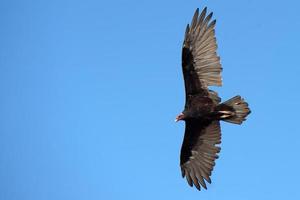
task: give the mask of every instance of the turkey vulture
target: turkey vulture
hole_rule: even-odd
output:
[[[186,101],[184,111],[177,116],[175,121],[184,120],[186,125],[183,143],[181,148],[180,165],[183,178],[185,176],[190,187],[194,185],[199,191],[202,187],[207,189],[206,182],[211,183],[210,177],[220,150],[221,137],[220,120],[236,124],[241,124],[250,112],[248,105],[241,96],[236,96],[222,103],[220,98],[215,91],[208,89],[208,86],[222,86],[220,57],[216,53],[217,46],[214,27],[215,29],[216,20],[211,21],[213,13],[207,14],[207,8],[204,8],[199,16],[199,9],[197,9],[193,17],[191,24],[187,26],[184,38],[182,53],[182,67],[184,79],[186,96]]]

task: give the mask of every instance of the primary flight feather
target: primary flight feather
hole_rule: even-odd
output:
[[[182,67],[184,79],[186,96],[185,110],[176,117],[176,121],[184,120],[186,124],[185,132],[181,150],[180,161],[182,176],[186,178],[189,185],[194,186],[199,190],[202,188],[207,188],[206,183],[211,183],[210,177],[220,150],[221,137],[220,120],[226,121],[231,123],[240,124],[245,120],[250,111],[247,103],[240,96],[236,96],[222,103],[221,99],[215,91],[208,89],[208,86],[221,86],[222,84],[220,57],[216,54],[217,46],[215,35],[215,28],[216,20],[211,20],[213,13],[207,14],[207,8],[204,8],[200,15],[198,8],[193,17],[191,24],[187,26],[184,38],[182,53]]]

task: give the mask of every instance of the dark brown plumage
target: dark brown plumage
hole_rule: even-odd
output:
[[[220,57],[216,53],[217,47],[214,27],[215,29],[216,20],[211,21],[213,13],[206,15],[207,9],[205,7],[199,16],[199,9],[196,10],[191,25],[187,26],[184,39],[182,54],[182,65],[186,95],[186,102],[184,110],[181,114],[176,117],[176,121],[184,120],[186,124],[185,133],[181,150],[180,163],[183,178],[185,176],[190,187],[194,185],[199,191],[202,187],[206,189],[206,182],[211,183],[210,177],[220,150],[221,136],[220,121],[221,120],[237,124],[241,124],[250,112],[248,105],[240,96],[236,96],[222,103],[220,98],[216,92],[208,89],[208,86],[222,86]]]

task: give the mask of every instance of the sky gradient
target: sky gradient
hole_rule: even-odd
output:
[[[299,56],[300,48],[300,2],[293,0],[280,1],[236,0],[219,1],[215,0],[195,1],[162,1],[156,0],[98,1],[94,0],[80,1],[13,1],[1,0],[0,6],[0,200],[71,200],[164,199],[245,200],[262,199],[300,199],[299,185],[300,171],[299,149],[300,143],[299,118],[300,108],[299,80],[300,68]],[[181,175],[179,164],[179,154],[184,131],[184,123],[174,123],[175,116],[183,110],[185,96],[181,66],[181,47],[186,24],[190,22],[197,6],[202,10],[206,5],[217,20],[216,31],[218,50],[223,68],[223,87],[213,87],[225,101],[238,93],[248,101],[252,112],[242,127],[222,122],[222,149],[212,176],[212,182],[207,191],[198,192],[195,188],[190,188]]]

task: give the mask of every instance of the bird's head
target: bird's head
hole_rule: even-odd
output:
[[[176,117],[175,122],[177,122],[181,120],[185,119],[185,115],[182,113],[181,113]]]

